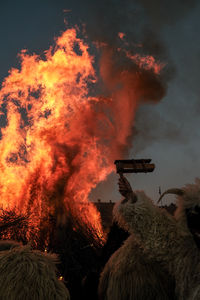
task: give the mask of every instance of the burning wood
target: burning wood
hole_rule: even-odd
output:
[[[27,219],[27,216],[26,218],[24,217],[19,217],[14,220],[10,221],[6,223],[1,224],[0,222],[0,231],[2,231],[10,227],[17,225],[21,222]]]

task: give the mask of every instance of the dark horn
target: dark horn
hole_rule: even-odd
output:
[[[184,192],[182,189],[176,188],[171,188],[173,189],[169,189],[162,194],[157,202],[158,204],[160,202],[164,195],[169,194],[175,194],[181,196],[185,193]]]

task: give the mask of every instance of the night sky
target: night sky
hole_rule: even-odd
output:
[[[118,32],[124,32],[131,43],[143,42],[149,52],[165,63],[169,70],[166,76],[166,94],[158,104],[147,104],[140,107],[136,115],[129,158],[151,158],[156,165],[155,171],[151,174],[128,175],[133,186],[137,189],[143,189],[155,200],[159,198],[158,191],[159,185],[162,191],[171,187],[180,187],[187,183],[192,183],[196,177],[200,177],[200,158],[199,154],[200,142],[200,86],[199,82],[200,74],[200,3],[196,1],[178,1],[140,0],[130,1],[126,0],[88,1],[47,0],[37,1],[13,1],[0,2],[0,11],[1,54],[0,59],[0,80],[7,76],[10,68],[18,66],[17,54],[23,49],[28,49],[29,53],[41,54],[52,45],[54,38],[67,28],[76,24],[85,28],[89,40],[105,41],[115,46],[115,38]],[[91,194],[92,201],[100,197],[102,201],[117,200],[120,196],[117,191],[117,174],[110,175],[107,181],[100,184]],[[163,201],[174,200],[172,196]]]

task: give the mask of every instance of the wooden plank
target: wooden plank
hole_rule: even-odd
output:
[[[142,173],[153,172],[153,171],[155,168],[155,164],[146,163],[145,160],[118,160],[116,161],[115,161],[117,172],[118,173]],[[147,162],[152,161],[150,160],[146,160]]]

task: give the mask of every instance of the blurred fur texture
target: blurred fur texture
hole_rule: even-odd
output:
[[[55,265],[57,262],[57,257],[51,254],[46,254],[39,251],[33,250],[28,246],[22,246],[14,242],[5,241],[1,241],[0,244],[0,293],[0,300],[26,300],[30,299],[35,300],[69,300],[70,298],[69,293],[63,282],[58,280],[56,276],[56,269]],[[6,245],[7,250],[1,251]]]
[[[124,242],[123,246],[118,249],[111,257],[107,263],[101,275],[99,285],[99,296],[101,300],[112,300],[116,299],[121,300],[125,299],[128,300],[136,299],[140,300],[144,299],[153,300],[153,299],[160,300],[174,299],[174,281],[170,274],[166,275],[167,271],[160,266],[160,263],[155,261],[145,250],[140,239],[140,235],[135,234],[134,226],[141,226],[141,231],[146,230],[146,227],[152,226],[145,222],[146,221],[143,215],[145,213],[143,206],[146,200],[150,208],[152,208],[152,201],[142,192],[136,192],[138,200],[136,204],[128,203],[122,204],[122,201],[117,203],[114,208],[114,217],[121,227],[127,230],[131,233],[130,237]],[[133,212],[132,206],[137,208],[137,214],[135,214],[135,221],[133,224],[131,212]],[[151,210],[148,209],[149,218],[151,218]]]
[[[0,243],[0,251],[3,251],[11,249],[17,247],[21,246],[22,245],[18,242],[10,240],[1,240]]]
[[[189,300],[200,300],[200,254],[192,235],[187,226],[185,209],[200,204],[200,181],[198,178],[195,184],[191,185],[187,185],[183,188],[185,195],[178,197],[178,207],[174,218],[165,211],[154,205],[151,199],[146,196],[142,191],[134,192],[137,196],[137,202],[135,203],[121,201],[116,204],[114,208],[114,217],[122,227],[126,229],[132,234],[120,249],[113,254],[106,265],[101,275],[99,286],[99,294],[101,298],[106,300],[123,299],[129,300],[136,299],[172,299]],[[175,284],[175,296],[173,296],[173,281]],[[167,285],[169,289],[167,292]]]

